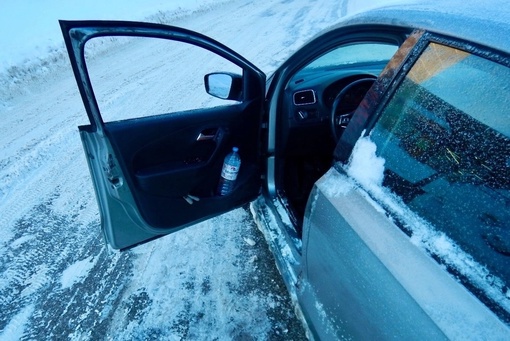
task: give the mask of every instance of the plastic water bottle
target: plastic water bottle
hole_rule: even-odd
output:
[[[224,160],[223,166],[219,183],[217,191],[218,195],[223,196],[231,193],[234,187],[235,182],[237,178],[241,163],[240,157],[238,153],[238,148],[233,146],[232,152],[227,155]]]

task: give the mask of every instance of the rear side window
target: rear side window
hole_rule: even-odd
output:
[[[411,69],[386,107],[370,135],[370,139],[377,145],[377,155],[385,159],[383,185],[399,197],[401,202],[419,216],[430,230],[428,236],[435,236],[434,241],[429,243],[435,258],[447,268],[490,307],[508,320],[510,309],[510,177],[510,70],[505,66],[454,48],[431,42]],[[406,221],[401,221],[401,226],[413,236],[413,228]],[[427,233],[418,238],[426,239]],[[428,242],[420,240],[425,246]]]

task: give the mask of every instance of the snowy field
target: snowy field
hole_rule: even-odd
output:
[[[0,5],[0,147],[0,340],[64,339],[79,340],[97,339],[128,340],[164,339],[169,340],[224,340],[305,339],[304,334],[266,245],[248,210],[242,208],[124,253],[115,252],[106,247],[100,233],[98,210],[76,126],[88,123],[63,46],[57,19],[113,19],[154,21],[180,26],[206,34],[224,43],[252,61],[265,72],[270,73],[290,54],[316,33],[334,23],[342,16],[366,6],[372,6],[376,1],[303,0],[161,1],[156,0],[111,2],[93,1],[78,5],[61,0],[23,1]]]

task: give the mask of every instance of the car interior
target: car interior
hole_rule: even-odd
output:
[[[314,184],[332,166],[334,149],[338,140],[356,109],[375,80],[396,50],[395,45],[374,44],[344,46],[328,52],[304,67],[292,76],[284,91],[282,104],[276,129],[278,133],[276,144],[277,157],[276,172],[277,195],[287,210],[298,236],[302,235],[302,226],[307,200]],[[356,49],[358,61],[341,58],[348,50]],[[375,48],[381,50],[379,54],[367,54],[365,58],[359,58],[359,51],[364,52]]]

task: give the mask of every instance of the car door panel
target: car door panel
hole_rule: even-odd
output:
[[[265,75],[248,61],[223,45],[205,36],[179,28],[148,23],[91,21],[75,22],[62,21],[61,26],[79,89],[91,124],[79,127],[100,208],[103,232],[109,244],[115,248],[124,249],[172,232],[237,207],[255,198],[260,190],[260,159],[259,132],[261,124],[264,96]],[[165,39],[196,46],[218,55],[242,70],[242,96],[233,103],[210,108],[158,114],[154,116],[136,117],[136,112],[131,113],[132,119],[104,122],[88,73],[84,50],[84,46],[90,38],[110,36],[132,36]],[[233,193],[226,196],[216,196],[216,188],[219,180],[224,157],[230,152],[233,146],[239,147],[242,164]],[[141,87],[139,91],[157,91],[152,87]]]
[[[186,177],[186,173],[190,172],[197,176],[207,172],[218,170],[221,166],[222,157],[232,143],[249,145],[236,138],[235,143],[229,131],[240,129],[239,122],[233,121],[235,116],[241,116],[245,119],[249,119],[248,115],[239,115],[239,109],[233,108],[213,110],[207,115],[202,115],[201,120],[193,123],[188,122],[192,113],[179,117],[168,116],[160,119],[141,119],[136,124],[124,123],[107,124],[105,128],[107,133],[125,164],[128,173],[134,175],[133,180],[140,189],[156,194],[165,195],[169,193],[181,195],[189,194],[193,189],[193,184],[198,182],[197,178],[191,177],[179,179],[171,179],[172,175],[179,177]],[[208,131],[213,132],[212,139],[198,140],[198,137]],[[203,195],[212,195],[212,188],[196,188]],[[166,190],[156,186],[164,186],[171,183],[183,189],[180,190],[170,185],[171,189]],[[224,124],[214,125],[217,119],[223,120]],[[256,119],[257,113],[251,117]],[[255,136],[244,136],[247,138]],[[217,154],[221,151],[222,155]]]
[[[453,278],[432,258],[416,246],[386,215],[384,209],[375,202],[367,201],[362,189],[340,169],[332,168],[315,186],[308,219],[310,224],[304,233],[303,278],[305,283],[309,283],[300,294],[305,314],[316,320],[321,318],[317,306],[327,313],[329,325],[321,330],[316,330],[319,339],[340,338],[348,335],[355,339],[414,339],[418,336],[425,339],[453,339],[460,335],[478,335],[480,321],[493,333],[492,338],[498,339],[507,332],[507,327],[480,301]],[[324,259],[342,259],[342,262],[324,262]]]
[[[247,200],[255,198],[258,193],[260,174],[256,166],[257,158],[243,157],[243,164],[236,187],[245,187],[240,191],[236,191],[231,195],[224,197],[216,197],[216,189],[224,157],[229,151],[232,145],[236,145],[243,151],[240,156],[256,154],[256,145],[250,142],[257,138],[255,130],[249,134],[243,127],[249,122],[253,125],[258,124],[259,113],[255,110],[251,113],[241,105],[226,108],[216,109],[159,118],[138,119],[136,125],[125,123],[106,124],[105,128],[113,146],[123,163],[120,167],[125,169],[129,181],[136,190],[133,193],[141,214],[153,228],[174,228],[196,219],[197,210],[209,217],[216,211],[225,211],[230,206],[239,206]],[[214,138],[201,141],[196,139],[203,133],[215,132]],[[199,199],[191,204],[183,198],[189,195]],[[217,126],[212,126],[218,122],[225,122]],[[189,123],[190,115],[195,120]]]

